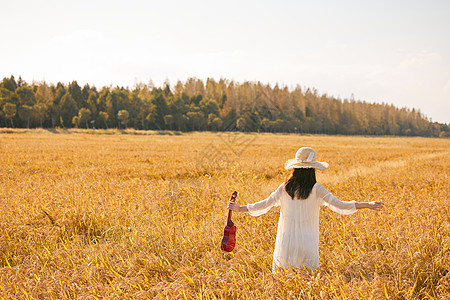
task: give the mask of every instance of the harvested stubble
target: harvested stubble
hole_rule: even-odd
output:
[[[177,298],[276,299],[309,298],[313,299],[450,298],[450,227],[449,192],[450,140],[444,139],[307,136],[263,134],[188,134],[176,136],[87,135],[79,132],[55,134],[31,131],[25,134],[0,134],[0,210],[0,298],[9,299],[115,298],[120,299]],[[271,274],[271,263],[279,209],[275,208],[266,215],[255,218],[243,214],[233,217],[238,228],[236,249],[230,254],[220,251],[220,242],[226,217],[226,203],[233,190],[239,191],[238,203],[252,202],[266,198],[291,173],[283,170],[284,161],[293,157],[298,147],[311,146],[319,153],[319,159],[330,164],[330,169],[318,173],[318,180],[342,200],[372,201],[378,199],[387,203],[384,212],[360,211],[351,216],[340,216],[326,209],[321,212],[320,267],[317,273],[306,272]]]

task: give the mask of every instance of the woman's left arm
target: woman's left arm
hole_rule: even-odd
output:
[[[248,204],[244,206],[240,206],[235,203],[230,202],[227,208],[237,212],[247,212],[253,216],[258,216],[266,213],[274,206],[278,206],[280,203],[280,199],[282,191],[284,188],[284,182],[267,198],[258,202]]]
[[[228,209],[229,209],[236,212],[247,212],[248,210],[247,205],[241,206],[240,207],[237,203],[233,202],[229,202],[229,204],[227,208]]]

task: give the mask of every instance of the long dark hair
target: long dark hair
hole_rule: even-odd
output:
[[[285,186],[286,191],[291,197],[293,200],[296,196],[299,199],[307,199],[311,192],[313,187],[316,182],[315,168],[295,168],[291,177],[286,181]]]

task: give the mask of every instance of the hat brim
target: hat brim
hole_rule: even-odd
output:
[[[285,164],[285,169],[298,168],[313,168],[321,170],[328,168],[328,163],[324,162],[313,161],[311,162],[305,162],[294,159],[289,159]]]

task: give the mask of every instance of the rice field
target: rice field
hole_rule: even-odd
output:
[[[217,133],[161,134],[157,132],[113,131],[0,130],[0,298],[6,299],[450,299],[450,140],[425,138],[323,136],[319,135]],[[382,212],[363,210],[349,216],[341,216],[323,207],[320,218],[320,266],[317,272],[287,272],[273,274],[271,268],[279,211],[277,207],[261,217],[252,217],[247,214],[233,214],[237,229],[237,245],[232,253],[221,252],[220,245],[227,214],[226,205],[232,191],[239,191],[237,202],[241,205],[264,199],[291,174],[282,167],[301,146],[311,146],[317,151],[319,160],[328,162],[331,168],[317,172],[318,181],[341,200],[382,201],[386,204]]]

